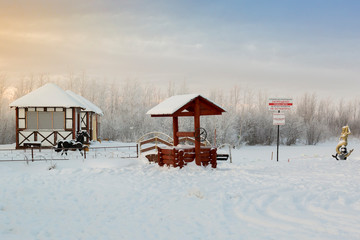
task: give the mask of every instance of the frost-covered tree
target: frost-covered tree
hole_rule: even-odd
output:
[[[300,141],[302,137],[303,127],[303,123],[301,118],[295,114],[291,113],[290,113],[286,115],[286,124],[282,126],[281,127],[281,134],[282,142],[287,145],[293,145]]]
[[[9,99],[3,97],[6,87],[12,87],[17,90],[14,98],[18,98],[48,82],[55,82],[63,88],[71,90],[83,96],[101,108],[105,114],[101,120],[101,137],[113,140],[128,141],[136,141],[139,137],[148,132],[157,131],[172,135],[172,122],[170,118],[152,118],[145,113],[169,96],[188,93],[189,89],[185,80],[179,83],[171,82],[164,88],[143,83],[134,79],[124,80],[115,79],[109,80],[95,77],[91,77],[84,72],[71,72],[66,75],[54,78],[44,74],[23,76],[17,81],[6,81],[6,75],[0,75],[0,97],[1,101],[0,110],[1,132],[0,143],[9,143],[14,142],[14,111],[8,107]],[[217,146],[226,142],[238,147],[244,144],[253,144],[269,145],[274,143],[276,139],[276,127],[272,125],[272,115],[267,108],[268,93],[235,86],[229,90],[220,89],[212,90],[205,96],[226,110],[222,116],[201,116],[201,126],[208,131],[208,140],[215,145],[215,129]],[[337,136],[342,126],[348,124],[352,131],[353,136],[360,136],[360,100],[356,99],[349,101],[337,101],[327,98],[320,99],[313,93],[307,93],[294,100],[296,108],[287,115],[285,126],[281,126],[281,138],[283,143],[289,145],[301,142],[307,144],[316,144],[323,139]],[[181,118],[179,123],[182,131],[191,131],[193,127],[193,120],[189,118]]]

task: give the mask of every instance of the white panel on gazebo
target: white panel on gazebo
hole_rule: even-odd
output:
[[[19,134],[19,141],[20,143],[24,141],[25,138],[27,138],[26,142],[27,141],[34,141],[34,135],[32,131],[28,132],[30,131],[21,131]]]
[[[25,118],[25,109],[23,108],[19,108],[19,118]]]
[[[87,126],[86,125],[84,121],[82,121],[83,118],[84,120],[84,117],[86,122],[86,116],[85,117],[86,113],[85,112],[81,112],[81,126],[82,128]]]
[[[19,135],[19,142],[21,142],[25,139],[24,138],[20,133]]]
[[[72,118],[72,109],[71,108],[67,108],[66,111],[66,117],[68,118]]]
[[[19,128],[22,129],[26,128],[25,119],[21,119],[17,120],[19,121]]]
[[[53,146],[54,142],[54,134],[51,134],[54,132],[39,132],[39,134],[37,136],[38,141],[40,141],[42,146]],[[44,136],[46,139],[48,140],[44,140]]]
[[[66,129],[71,129],[72,127],[72,119],[67,119],[66,122]]]
[[[57,139],[58,141],[62,139],[72,139],[72,132],[70,131],[61,131],[63,132],[58,132]]]

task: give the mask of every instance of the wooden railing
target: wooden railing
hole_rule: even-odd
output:
[[[139,145],[139,155],[146,152],[153,150],[157,150],[159,145],[165,145],[171,147],[173,146],[173,138],[166,134],[159,132],[151,132],[144,135],[136,141]],[[195,139],[191,137],[180,137],[179,139],[179,143],[184,144],[195,144]],[[202,147],[206,146],[210,146],[211,145],[209,141],[207,140],[204,142],[200,143]],[[150,145],[148,144],[154,144],[151,146],[144,147],[144,145]]]

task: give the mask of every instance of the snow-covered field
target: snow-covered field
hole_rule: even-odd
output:
[[[182,239],[287,239],[328,239],[360,239],[360,153],[359,142],[349,139],[349,149],[354,146],[355,150],[348,161],[337,161],[330,156],[334,153],[337,141],[316,146],[280,146],[280,161],[271,160],[271,151],[275,155],[276,147],[248,146],[233,151],[233,163],[219,161],[217,169],[198,167],[192,164],[180,169],[169,168],[147,163],[145,159],[131,159],[112,157],[101,157],[84,160],[70,156],[69,161],[37,162],[0,162],[0,240],[17,239],[60,239],[64,240],[79,239]],[[56,169],[48,170],[49,166],[56,162]]]

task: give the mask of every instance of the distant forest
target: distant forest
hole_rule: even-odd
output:
[[[101,119],[101,138],[126,142],[133,142],[146,133],[156,131],[163,132],[172,136],[172,121],[168,118],[152,118],[146,114],[147,111],[168,97],[173,95],[191,93],[186,83],[176,83],[170,82],[163,89],[153,85],[144,84],[140,81],[113,81],[91,78],[84,73],[79,74],[71,74],[55,79],[46,75],[26,76],[15,82],[8,80],[6,74],[0,75],[0,144],[15,143],[15,111],[8,106],[10,102],[34,90],[48,82],[53,82],[66,90],[70,90],[81,95],[97,105],[103,110],[104,115]],[[216,134],[217,144],[228,143],[237,147],[243,144],[254,145],[270,145],[276,142],[277,128],[272,125],[272,113],[268,111],[267,104],[268,97],[273,97],[261,91],[235,86],[227,92],[218,89],[209,91],[204,97],[208,98],[228,111],[221,116],[211,116],[201,117],[201,126],[208,131],[208,140],[213,143],[215,130]],[[329,98],[321,99],[314,93],[306,93],[294,99],[294,109],[286,114],[286,124],[281,127],[281,142],[286,145],[301,144],[313,145],[333,137],[339,137],[342,126],[349,124],[353,136],[360,137],[360,99],[342,100],[335,101]],[[192,118],[180,118],[180,131],[190,131],[193,127]]]

